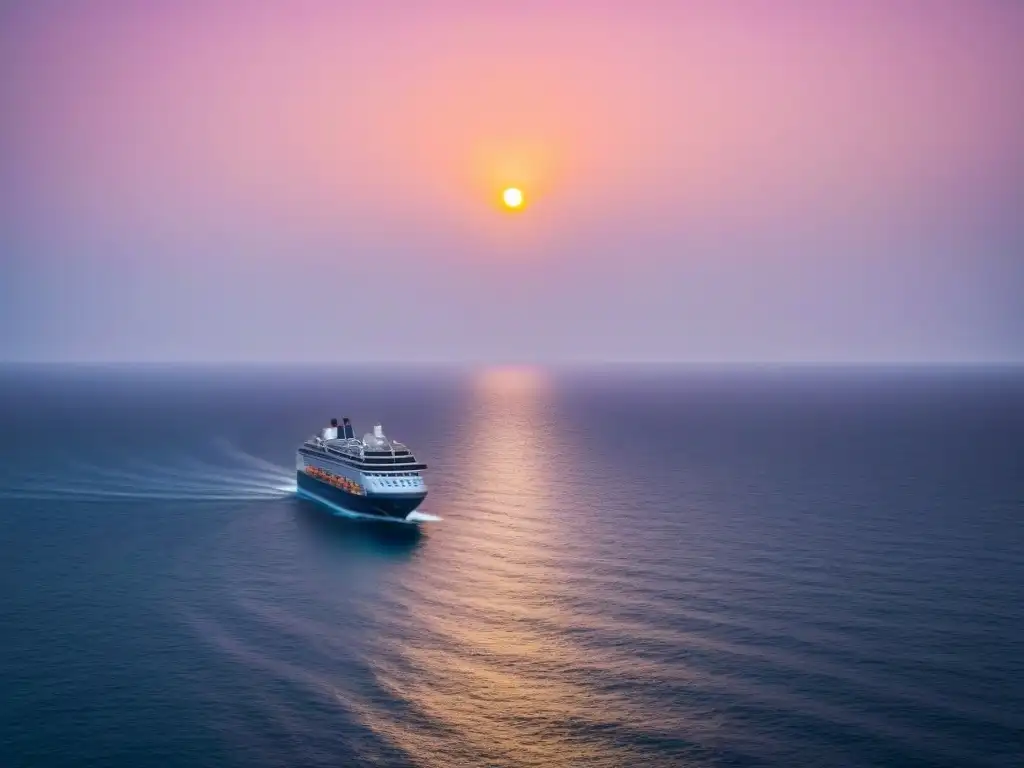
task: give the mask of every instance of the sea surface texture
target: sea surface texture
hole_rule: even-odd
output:
[[[0,767],[9,768],[464,766],[985,766],[1024,766],[1024,375],[1010,370],[665,370],[556,373],[504,369],[459,373],[422,370],[8,368],[0,376]],[[331,418],[349,416],[363,434],[377,422],[429,464],[425,512],[442,519],[416,527],[347,521],[294,494],[294,449]]]

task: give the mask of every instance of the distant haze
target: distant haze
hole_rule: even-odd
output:
[[[37,0],[0,7],[0,360],[496,361],[531,362],[645,360],[1024,361],[1024,4],[1012,0],[604,2],[287,2],[75,3]],[[524,189],[526,209],[510,214],[498,205],[504,186]]]

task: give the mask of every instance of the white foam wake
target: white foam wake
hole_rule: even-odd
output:
[[[413,511],[408,515],[406,519],[411,522],[439,522],[443,520],[441,517],[427,513],[417,511]]]
[[[115,465],[103,466],[81,461],[71,461],[67,467],[54,471],[12,478],[7,482],[0,483],[0,498],[35,500],[129,501],[140,500],[196,502],[261,500],[287,497],[297,491],[294,476],[286,469],[224,443],[220,457],[205,460],[186,455],[174,457],[166,461],[130,458]]]
[[[408,514],[405,519],[387,517],[380,515],[374,515],[362,513],[347,509],[318,495],[309,492],[298,488],[296,495],[316,502],[328,508],[337,516],[353,519],[370,520],[401,525],[413,525],[424,522],[440,522],[442,518],[414,511]]]

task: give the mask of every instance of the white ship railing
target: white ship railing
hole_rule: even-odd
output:
[[[359,438],[339,438],[324,440],[320,435],[313,435],[305,443],[322,450],[326,453],[336,453],[350,457],[365,458],[366,444]],[[377,446],[377,450],[389,451],[393,457],[400,451],[407,451],[412,458],[413,454],[406,444],[396,441],[385,439],[385,445]]]

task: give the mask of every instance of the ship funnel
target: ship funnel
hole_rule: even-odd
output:
[[[323,429],[323,439],[325,440],[338,439],[338,421],[336,418],[332,418],[329,427]]]
[[[380,440],[384,440],[384,434],[381,424],[374,425],[373,431],[374,437]]]
[[[351,423],[349,418],[345,417],[343,420],[343,436],[346,438],[355,438],[354,429]]]

